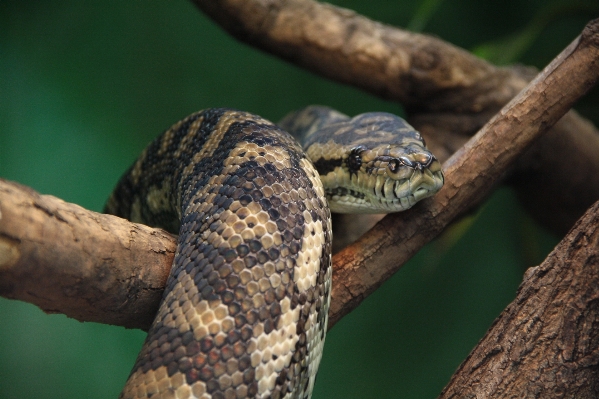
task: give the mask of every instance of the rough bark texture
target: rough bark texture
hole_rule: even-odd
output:
[[[191,0],[201,9],[237,39],[333,80],[352,85],[384,98],[397,101],[407,107],[410,121],[427,139],[428,146],[444,161],[459,148],[514,96],[525,87],[532,74],[529,70],[496,67],[459,48],[434,37],[409,32],[373,21],[350,10],[308,0]],[[519,162],[518,177],[514,182],[524,205],[538,221],[558,235],[563,235],[594,201],[599,198],[599,131],[572,110],[567,117],[567,122],[558,124],[538,145]],[[555,169],[555,159],[560,159],[560,170],[549,178],[547,171]]]
[[[26,187],[0,179],[0,294],[6,298],[22,300],[36,305],[48,313],[63,313],[78,320],[120,325],[130,328],[147,328],[153,319],[158,307],[176,248],[175,237],[161,230],[134,223],[112,216],[95,213],[48,195],[41,195]]]
[[[589,399],[599,397],[599,202],[596,202],[540,266],[529,269],[515,299],[502,313],[478,345],[459,368],[439,398],[568,398]]]

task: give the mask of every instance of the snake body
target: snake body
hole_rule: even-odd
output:
[[[177,123],[150,144],[120,181],[106,205],[107,212],[179,234],[177,250],[160,308],[120,398],[310,398],[325,338],[331,287],[331,228],[329,203],[333,210],[349,211],[353,205],[365,212],[401,210],[438,190],[443,181],[439,163],[425,148],[420,136],[399,118],[385,114],[366,114],[352,119],[328,108],[310,107],[283,119],[281,125],[304,139],[305,151],[285,130],[256,115],[228,109],[209,109],[195,113]],[[382,144],[381,140],[394,130],[396,145]],[[387,183],[380,177],[385,174],[396,177],[395,183]],[[371,192],[379,196],[373,206],[367,205]],[[333,135],[322,136],[319,132],[327,131]],[[322,180],[331,186],[323,187]]]

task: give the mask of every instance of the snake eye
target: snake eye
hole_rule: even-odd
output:
[[[399,160],[395,159],[394,159],[389,162],[388,167],[390,171],[390,172],[395,173],[397,172],[400,166],[400,164]]]
[[[403,156],[399,158],[399,160],[402,164],[410,167],[414,167],[414,165],[412,161],[406,157],[403,157]]]
[[[360,168],[362,164],[362,161],[361,154],[365,149],[366,148],[360,146],[352,149],[347,160],[348,168],[349,168],[351,172],[357,172]]]

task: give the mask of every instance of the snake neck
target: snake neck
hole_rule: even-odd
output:
[[[350,118],[346,115],[339,112],[331,108],[322,106],[309,106],[300,110],[292,112],[285,116],[278,124],[282,129],[292,134],[295,139],[299,142],[302,147],[306,150],[311,136],[322,131],[326,127],[341,122],[348,121]]]

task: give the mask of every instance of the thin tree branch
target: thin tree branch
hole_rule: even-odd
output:
[[[42,196],[17,184],[0,181],[0,295],[33,303],[50,312],[61,312],[78,319],[147,329],[154,314],[171,265],[176,239],[160,230],[134,224],[112,216],[98,214],[49,196]],[[519,95],[461,150],[445,163],[446,185],[437,196],[402,214],[388,216],[366,236],[334,257],[334,279],[330,326],[353,309],[416,252],[456,217],[484,199],[505,171],[528,145],[570,108],[574,101],[594,84],[599,74],[597,20],[584,31],[581,38],[576,40]]]

